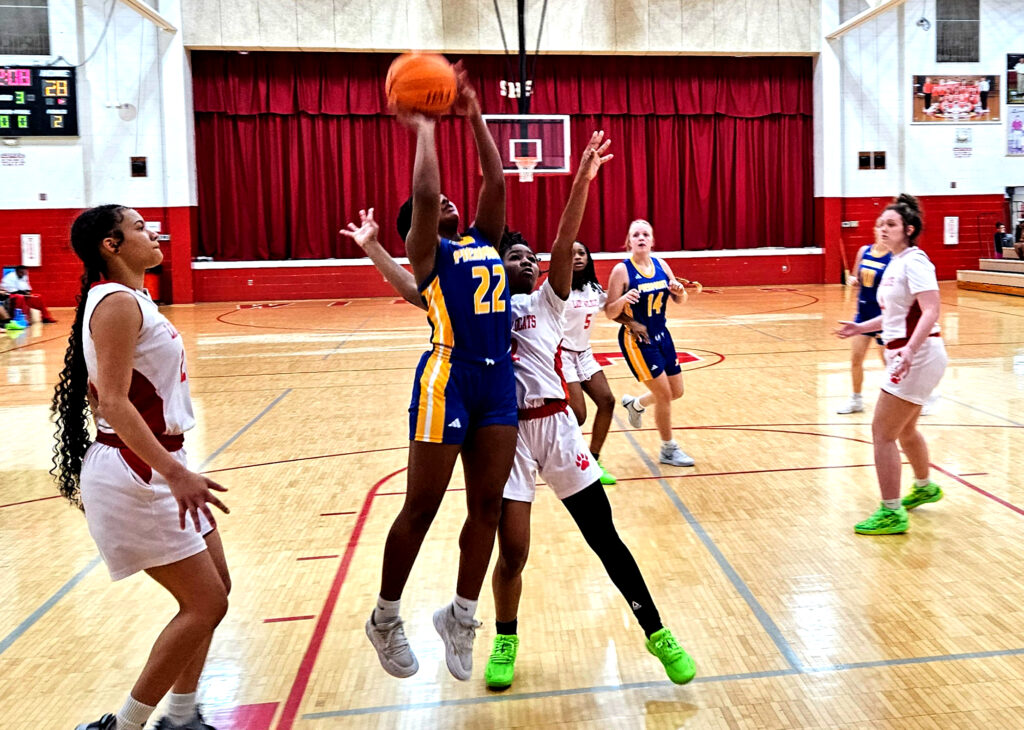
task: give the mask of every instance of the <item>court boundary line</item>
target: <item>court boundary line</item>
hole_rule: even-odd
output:
[[[484,704],[585,695],[593,695],[641,690],[680,687],[667,680],[652,681],[593,686],[514,694],[493,694],[474,697],[377,706],[310,713],[302,715],[303,720],[313,720],[407,711],[441,709],[447,707]],[[817,667],[806,667],[800,670],[786,669],[696,677],[687,685],[708,684],[789,676],[803,676],[844,672],[862,669],[882,668],[955,661],[965,661],[1006,656],[1024,656],[1024,648],[879,660],[836,664]]]
[[[377,481],[366,494],[356,522],[349,536],[345,551],[327,594],[323,608],[318,615],[310,640],[299,666],[278,720],[277,730],[291,730],[298,715],[299,707],[304,697],[331,619],[359,542],[373,502],[379,489],[392,478],[405,471],[408,467],[402,467]]]
[[[453,705],[481,703],[641,689],[646,687],[675,686],[667,680],[572,689],[520,695],[489,695],[453,700],[328,711],[298,715],[331,618],[375,497],[391,494],[377,491],[390,479],[408,468],[402,467],[378,481],[366,495],[355,527],[350,535],[343,560],[336,573],[329,592],[277,725],[277,730],[292,730],[296,719],[316,719],[421,709],[432,709]],[[616,414],[617,432],[624,435],[641,457],[663,490],[700,538],[701,531],[714,550],[709,549],[713,558],[718,553],[747,594],[734,582],[734,586],[750,607],[790,667],[785,669],[694,678],[693,683],[706,683],[776,676],[800,675],[843,671],[855,669],[1004,656],[1024,655],[1024,648],[923,657],[912,657],[807,667],[801,662],[778,627],[682,501],[665,479],[705,476],[720,476],[724,474],[662,475]],[[848,440],[870,445],[870,440],[825,433],[774,429],[770,426],[804,424],[753,424],[741,426],[700,426],[680,427],[681,430],[735,430],[776,432]],[[990,494],[931,462],[930,467],[1024,515],[1024,511]],[[720,569],[732,580],[728,570],[719,562]],[[852,423],[806,425],[865,425]],[[864,465],[849,465],[844,468],[862,468]],[[652,431],[657,429],[632,429],[636,431]],[[762,618],[775,630],[769,629]]]
[[[70,579],[10,633],[0,641],[0,656],[4,653],[10,646],[44,616],[58,602],[85,578],[101,561],[101,557],[97,553],[80,572]],[[203,461],[197,469],[199,471],[234,442],[267,413],[286,395],[292,390],[288,389],[277,398],[258,415],[247,423],[226,442]]]
[[[332,350],[326,354],[321,358],[321,362],[325,361],[342,350],[345,345],[354,337],[363,330],[366,323],[370,321],[370,317],[366,317],[351,331],[345,334]]]
[[[629,431],[623,431],[624,436],[639,456],[664,492],[707,550],[756,618],[773,642],[792,670],[799,672],[803,665],[796,653],[772,618],[756,598],[748,586],[715,543],[699,521],[690,511],[679,496],[664,479],[660,470],[635,439]],[[614,417],[620,427],[624,427],[616,413]]]
[[[76,586],[102,561],[98,553],[81,569],[42,604],[38,607],[12,631],[0,641],[0,656],[37,622],[58,602]]]
[[[196,470],[201,471],[218,456],[242,436],[251,427],[261,419],[293,390],[289,387],[277,397],[256,416],[247,423],[223,444],[208,456],[204,460]]]

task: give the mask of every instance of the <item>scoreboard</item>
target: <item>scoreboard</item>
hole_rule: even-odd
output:
[[[78,136],[78,126],[76,96],[76,69],[72,67],[20,67],[2,66],[0,70],[0,137],[45,136]]]

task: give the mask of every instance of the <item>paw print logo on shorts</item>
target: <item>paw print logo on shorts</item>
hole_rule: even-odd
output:
[[[576,464],[580,469],[582,471],[586,471],[590,464],[589,459],[586,455],[582,454],[578,454],[576,458]]]

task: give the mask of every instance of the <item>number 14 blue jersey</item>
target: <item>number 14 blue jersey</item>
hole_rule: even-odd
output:
[[[669,277],[659,259],[651,257],[652,271],[649,275],[641,271],[635,264],[632,258],[626,259],[624,263],[629,277],[627,290],[636,288],[641,295],[637,304],[627,305],[626,311],[634,320],[646,326],[650,333],[666,330],[666,308],[669,297]],[[614,296],[622,296],[617,291]]]

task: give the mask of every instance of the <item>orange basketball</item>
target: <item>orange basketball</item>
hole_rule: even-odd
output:
[[[389,103],[396,109],[420,112],[431,115],[445,114],[452,107],[457,95],[457,85],[455,71],[451,64],[441,55],[433,54],[409,53],[397,57],[391,64],[386,79],[385,90]]]

